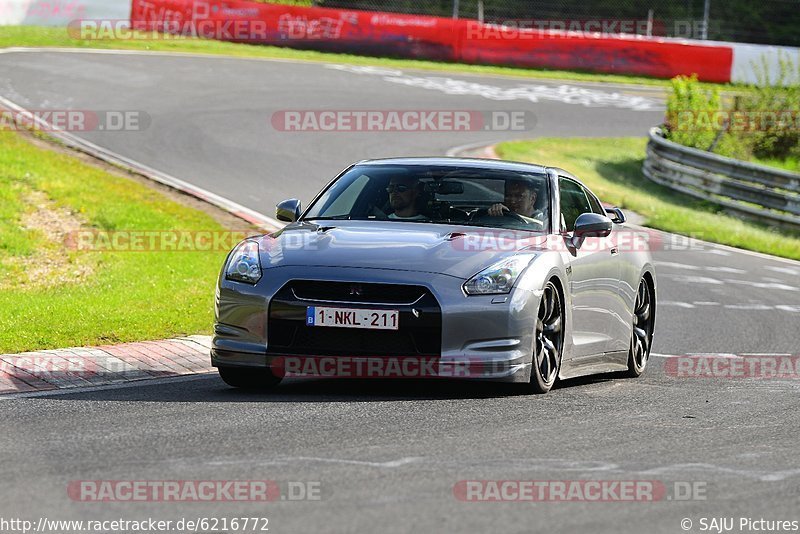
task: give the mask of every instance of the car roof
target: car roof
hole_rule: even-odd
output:
[[[478,168],[483,169],[516,171],[540,174],[547,174],[547,167],[531,163],[515,162],[493,159],[469,158],[439,157],[401,157],[399,158],[391,158],[364,160],[357,163],[356,165],[393,165],[416,166],[433,166]]]

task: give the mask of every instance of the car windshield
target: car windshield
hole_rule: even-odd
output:
[[[542,232],[548,230],[550,196],[547,175],[527,172],[469,167],[380,164],[376,165],[364,164],[351,168],[322,193],[305,214],[302,220],[378,220],[425,223],[466,225]]]

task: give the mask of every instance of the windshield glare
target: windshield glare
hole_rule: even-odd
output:
[[[470,167],[382,165],[357,165],[344,174],[311,205],[303,220],[337,219],[360,220],[375,220],[464,225],[544,232],[548,230],[550,196],[547,175],[505,170],[489,170]]]

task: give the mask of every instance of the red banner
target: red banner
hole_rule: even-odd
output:
[[[509,29],[468,20],[377,12],[301,7],[232,0],[133,0],[131,19],[134,29],[156,30],[232,41],[361,54],[527,67],[561,69],[670,78],[676,75],[696,73],[701,80],[715,82],[730,81],[732,50],[730,46],[636,36],[526,29]]]
[[[459,60],[468,63],[510,65],[514,66],[649,76],[661,78],[671,78],[677,75],[697,73],[699,80],[724,83],[730,81],[732,58],[732,48],[727,46],[709,46],[692,42],[639,36],[527,30],[517,30],[505,36],[501,30],[472,22],[468,22],[461,40]]]
[[[135,28],[156,29],[160,27],[171,33],[194,34],[200,36],[232,41],[374,55],[425,58],[437,60],[457,60],[453,45],[455,38],[452,19],[398,15],[389,13],[301,7],[240,1],[133,0],[131,20]],[[236,27],[235,22],[245,23]]]

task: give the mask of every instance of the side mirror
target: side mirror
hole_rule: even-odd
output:
[[[301,212],[301,205],[300,200],[292,198],[293,199],[288,199],[281,202],[276,205],[276,218],[281,221],[293,223],[299,219]]]
[[[611,234],[612,226],[612,221],[606,216],[594,213],[584,213],[579,216],[576,221],[573,235],[577,238],[590,237],[605,237]]]
[[[626,218],[623,212],[620,208],[616,207],[610,208],[605,208],[606,213],[609,215],[612,222],[617,224],[621,224],[626,222]]]

